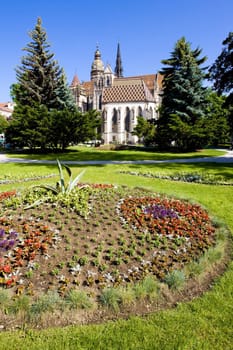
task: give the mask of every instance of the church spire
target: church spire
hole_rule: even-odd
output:
[[[123,77],[123,70],[121,58],[120,48],[120,44],[118,42],[117,51],[117,55],[116,62],[115,73],[116,77]]]

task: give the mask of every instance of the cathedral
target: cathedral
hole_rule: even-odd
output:
[[[147,120],[158,119],[158,107],[160,107],[162,87],[162,77],[159,73],[130,77],[123,77],[123,68],[119,43],[117,47],[116,64],[114,72],[109,64],[104,66],[99,48],[96,49],[93,62],[91,68],[90,81],[80,82],[77,75],[75,75],[70,86],[72,92],[79,110],[83,112],[93,109],[99,111],[102,117],[101,130],[101,134],[102,142],[106,144],[112,143],[125,144],[136,144],[139,138],[131,133],[137,124],[137,117],[142,116]]]

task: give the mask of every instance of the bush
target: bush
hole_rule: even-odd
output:
[[[165,276],[164,281],[169,287],[169,288],[174,290],[178,290],[182,288],[185,282],[185,275],[183,271],[173,270],[175,271],[173,271],[169,273]]]

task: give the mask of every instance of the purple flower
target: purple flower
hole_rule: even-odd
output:
[[[18,233],[14,231],[11,231],[9,234],[9,239],[16,239],[18,237]]]
[[[9,249],[13,248],[16,242],[16,241],[12,239],[8,241],[8,249]]]
[[[4,238],[5,235],[5,231],[2,229],[0,229],[0,240]]]
[[[144,210],[144,213],[151,216],[155,219],[164,218],[178,218],[178,217],[177,213],[173,210],[172,209],[168,209],[161,205],[158,205],[154,204],[154,205],[146,207]]]
[[[6,248],[8,244],[8,240],[1,240],[0,243],[0,248]]]
[[[15,246],[17,241],[18,233],[14,231],[11,231],[6,233],[4,229],[0,229],[0,255],[5,253],[10,250]]]

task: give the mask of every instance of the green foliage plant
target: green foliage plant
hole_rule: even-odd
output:
[[[61,164],[58,158],[57,160],[57,164],[60,178],[55,187],[47,185],[42,185],[39,187],[44,188],[50,191],[56,195],[60,193],[64,194],[68,194],[76,187],[78,182],[85,172],[85,170],[83,170],[80,174],[76,176],[74,180],[72,178],[72,173],[70,168],[65,164]],[[65,179],[62,167],[63,166],[67,172],[68,176],[69,176],[69,180],[67,184],[65,183]]]
[[[61,194],[63,199],[67,202],[66,199],[69,201],[68,195],[76,188],[78,183],[80,179],[83,175],[85,171],[84,169],[79,175],[77,175],[73,180],[72,177],[72,173],[70,168],[65,164],[61,164],[59,160],[57,158],[57,164],[59,172],[59,180],[56,184],[56,186],[52,186],[47,184],[43,185],[37,185],[32,188],[38,188],[47,190],[47,193],[51,193],[56,196],[60,196],[58,195]],[[29,209],[38,205],[46,201],[47,197],[45,195],[44,197],[37,200],[32,204],[25,206],[25,209]],[[62,166],[64,167],[67,172],[69,179],[68,183],[65,182],[65,178]],[[79,187],[79,189],[81,189],[87,185]]]
[[[121,297],[120,293],[118,289],[111,287],[107,287],[109,288],[104,288],[99,298],[101,304],[106,307],[116,312],[119,311],[121,301]]]
[[[48,311],[52,312],[56,309],[61,307],[62,302],[61,298],[57,292],[51,290],[47,292],[47,293],[40,296],[30,305],[30,307],[28,311],[28,315],[30,319],[37,319],[41,317],[43,313],[47,312]]]
[[[150,300],[156,298],[158,295],[159,288],[159,284],[153,276],[148,275],[141,281],[135,284],[133,288],[134,290],[136,299],[142,299],[149,298]]]
[[[67,305],[70,309],[90,309],[94,307],[94,303],[91,299],[85,292],[81,290],[71,289],[67,295],[65,299],[65,301]]]
[[[174,290],[178,290],[182,288],[185,282],[186,277],[184,272],[179,270],[174,270],[170,272],[165,276],[164,281],[169,287],[170,289]]]

